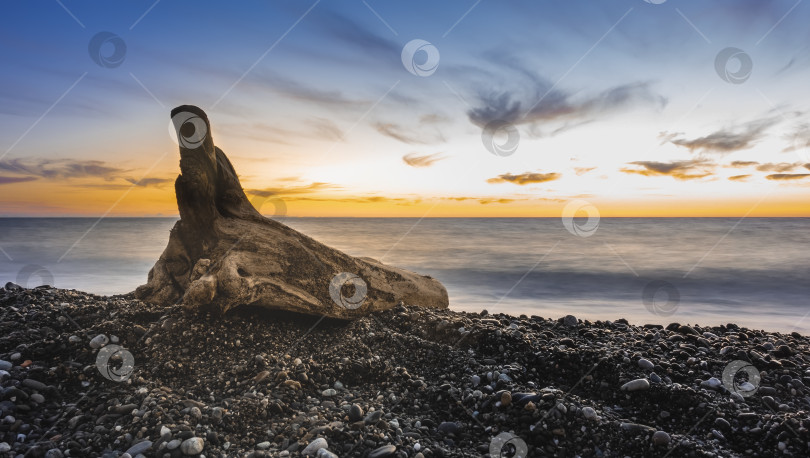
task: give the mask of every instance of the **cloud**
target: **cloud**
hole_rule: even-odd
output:
[[[298,129],[291,129],[277,123],[265,122],[224,123],[224,127],[231,135],[263,142],[270,142],[285,145],[290,145],[304,138],[311,138],[316,140],[333,141],[343,140],[343,132],[333,121],[323,118],[316,117],[302,121]],[[260,159],[251,158],[255,161]]]
[[[0,170],[36,177],[51,179],[94,178],[101,178],[109,181],[119,177],[128,170],[110,166],[103,161],[89,160],[57,159],[39,159],[23,160],[18,158],[12,159],[0,160]]]
[[[297,101],[312,103],[318,105],[330,106],[343,109],[350,108],[358,108],[368,103],[367,101],[355,99],[348,97],[338,90],[326,90],[307,85],[297,79],[293,79],[282,76],[276,73],[264,73],[260,79],[254,78],[253,84],[258,88],[268,89],[284,97]]]
[[[730,163],[730,167],[740,168],[759,165],[759,162],[753,161],[734,161]]]
[[[164,185],[175,182],[175,178],[142,178],[137,180],[133,178],[125,178],[125,180],[134,185],[140,187],[161,187]]]
[[[788,172],[792,170],[801,165],[802,164],[796,163],[765,163],[767,164],[762,164],[756,167],[756,170],[766,172]]]
[[[810,163],[806,164],[804,164],[803,167],[809,170],[810,170]]]
[[[376,122],[371,124],[373,128],[383,135],[390,137],[407,144],[431,144],[446,141],[440,132],[434,128],[428,129],[421,126],[414,129],[407,128],[398,124],[382,122]]]
[[[478,202],[483,205],[493,204],[494,203],[501,204],[505,204],[510,203],[515,201],[515,199],[503,198],[498,198],[494,199],[479,199]]]
[[[482,128],[493,121],[502,121],[513,124],[527,124],[534,125],[533,133],[540,136],[554,134],[592,121],[602,116],[640,105],[662,107],[666,104],[666,100],[652,91],[649,83],[639,82],[614,87],[596,94],[581,96],[558,89],[549,81],[537,76],[526,70],[519,69],[520,74],[528,80],[527,88],[495,92],[487,88],[480,90],[478,96],[478,106],[467,111],[470,122]],[[539,131],[539,124],[545,126],[550,123],[556,123],[546,131]],[[513,64],[513,69],[517,69],[519,65]]]
[[[769,128],[777,123],[777,118],[766,118],[723,129],[718,130],[706,136],[690,139],[685,138],[680,134],[676,134],[673,138],[670,134],[670,143],[689,149],[691,152],[700,151],[711,153],[725,154],[750,148],[762,137]]]
[[[581,176],[587,173],[596,169],[598,167],[575,167],[574,169],[577,176]]]
[[[487,182],[492,184],[509,182],[520,185],[524,185],[552,181],[559,179],[562,175],[558,173],[535,173],[528,172],[515,175],[510,173],[502,174],[497,177],[488,179]]]
[[[415,134],[409,132],[405,132],[401,126],[393,123],[386,123],[378,122],[371,125],[376,130],[383,135],[387,136],[408,144],[425,144],[429,143]]]
[[[728,178],[729,180],[736,181],[748,181],[746,180],[752,176],[750,175],[736,175]]]
[[[631,165],[641,166],[641,169],[624,168],[620,169],[623,173],[636,174],[647,176],[670,176],[679,180],[690,180],[703,178],[712,175],[714,164],[704,160],[689,160],[685,161],[664,162],[646,161],[638,161],[628,163]]]
[[[12,184],[16,183],[27,182],[37,180],[37,177],[26,176],[22,177],[18,177],[0,176],[0,185],[7,184]]]
[[[413,205],[418,204],[423,200],[420,198],[394,198],[382,196],[370,196],[348,197],[316,197],[294,196],[282,198],[286,202],[298,201],[319,202],[348,203],[358,203],[362,204],[371,203],[390,203],[398,205]]]
[[[785,181],[790,180],[796,180],[805,178],[810,176],[810,174],[795,174],[780,173],[768,175],[765,177],[769,180]]]
[[[446,158],[437,153],[425,155],[420,155],[417,153],[409,153],[404,155],[402,159],[408,165],[414,167],[427,167],[431,166],[435,163]]]
[[[322,182],[313,182],[309,184],[301,186],[275,187],[260,189],[249,189],[245,190],[246,194],[254,195],[259,197],[282,196],[305,195],[327,190],[332,190],[340,188],[339,186],[333,184]]]
[[[343,135],[344,135],[343,131],[333,122],[329,119],[316,117],[304,122],[310,126],[312,135],[319,139],[325,140],[340,141],[344,139]]]

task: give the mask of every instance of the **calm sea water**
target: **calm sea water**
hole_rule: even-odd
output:
[[[438,278],[448,289],[452,309],[559,317],[568,314],[592,320],[626,318],[635,324],[673,322],[705,324],[735,323],[757,329],[810,333],[810,223],[809,218],[727,218],[603,218],[591,236],[582,238],[569,232],[559,219],[459,218],[283,218],[284,223],[327,244],[357,256],[367,256]],[[32,287],[45,281],[61,288],[71,288],[105,295],[129,292],[146,280],[147,273],[165,247],[174,219],[154,218],[110,218],[101,220],[81,218],[0,218],[0,280],[20,282]]]

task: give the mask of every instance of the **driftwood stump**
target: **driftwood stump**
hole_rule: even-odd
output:
[[[448,306],[447,292],[440,282],[432,278],[386,265],[369,258],[356,258],[322,244],[276,221],[262,216],[247,199],[234,169],[226,155],[214,145],[209,121],[204,111],[194,106],[179,106],[171,112],[179,143],[181,173],[176,180],[175,188],[180,218],[171,231],[168,245],[148,275],[148,282],[135,290],[136,297],[145,301],[168,306],[180,302],[186,307],[208,309],[224,312],[243,304],[339,318],[350,318],[393,307],[400,301],[409,304],[443,308]]]

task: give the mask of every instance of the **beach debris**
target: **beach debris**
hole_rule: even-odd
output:
[[[348,319],[391,308],[401,302],[427,307],[448,308],[448,292],[438,280],[384,264],[371,258],[358,258],[329,247],[273,219],[262,216],[258,209],[261,193],[255,193],[255,205],[248,200],[233,166],[223,151],[214,145],[210,122],[205,112],[196,106],[184,105],[171,111],[179,145],[181,174],[174,183],[180,218],[171,231],[167,247],[150,272],[147,283],[136,289],[135,296],[147,302],[167,306],[181,302],[187,308],[225,312],[242,304],[330,317]]]

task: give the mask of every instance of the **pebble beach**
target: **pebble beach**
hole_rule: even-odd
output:
[[[108,297],[46,287],[26,289],[10,283],[0,290],[0,456],[18,457],[299,457],[457,457],[510,456],[609,457],[680,456],[713,457],[810,455],[809,338],[798,333],[782,334],[727,325],[708,327],[683,323],[635,326],[622,319],[594,322],[576,318],[457,312],[406,305],[347,322],[243,307],[223,316],[194,313],[177,306],[165,308],[145,304],[127,295]],[[748,377],[729,377],[729,368]]]

